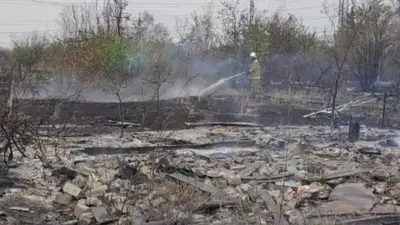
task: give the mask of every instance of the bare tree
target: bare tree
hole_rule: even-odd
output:
[[[373,84],[379,80],[380,75],[382,72],[382,66],[386,60],[387,56],[386,53],[391,44],[391,42],[395,33],[394,30],[393,20],[395,16],[395,9],[391,6],[386,4],[381,0],[374,0],[362,3],[361,5],[353,5],[351,10],[348,14],[342,29],[344,37],[344,42],[351,38],[351,34],[346,33],[352,33],[356,26],[358,26],[359,31],[354,38],[354,43],[349,54],[349,65],[356,68],[356,77],[359,81],[364,91],[369,90]],[[362,19],[364,17],[367,19]]]
[[[354,46],[355,41],[365,20],[368,20],[368,16],[371,11],[376,6],[372,3],[361,13],[359,18],[353,21],[352,29],[347,29],[339,25],[339,28],[335,32],[333,36],[332,45],[332,54],[335,61],[336,69],[336,74],[333,88],[331,93],[332,93],[331,128],[332,129],[334,128],[335,124],[336,113],[335,109],[336,105],[336,100],[338,95],[340,84],[343,78],[343,73],[345,68],[349,62],[349,56],[351,51]],[[334,28],[334,21],[331,16],[331,22]],[[329,17],[328,9],[326,11]]]

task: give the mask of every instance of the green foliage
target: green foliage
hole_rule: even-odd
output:
[[[121,39],[108,43],[105,47],[105,50],[106,54],[104,60],[104,64],[103,62],[105,73],[108,74],[117,73],[126,71],[127,63],[127,62],[130,58],[134,57],[137,52],[136,50],[136,46],[133,44]]]
[[[269,57],[270,56],[270,52],[269,39],[267,35],[267,31],[262,26],[254,25],[255,26],[250,26],[248,30],[246,31],[244,35],[245,41],[245,47],[249,52],[245,52],[250,54],[250,50],[251,51],[257,52],[257,56],[261,63],[266,61]]]

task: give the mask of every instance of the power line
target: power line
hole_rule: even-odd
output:
[[[128,10],[135,9],[135,11],[140,10],[145,10],[149,8],[160,7],[158,8],[164,7],[163,13],[170,13],[174,15],[168,16],[157,16],[157,13],[152,13],[158,22],[162,22],[169,21],[173,20],[173,17],[190,17],[190,14],[186,14],[176,15],[176,8],[180,6],[185,6],[183,7],[192,6],[186,1],[180,0],[175,2],[175,4],[161,3],[147,3],[138,5],[130,4],[127,8]],[[101,7],[106,5],[100,0],[98,3],[76,2],[70,2],[70,3],[59,1],[37,0],[27,1],[29,0],[0,0],[0,5],[3,4],[19,5],[24,4],[24,5],[45,6],[50,6],[63,7],[72,5],[83,6],[93,6],[97,5]],[[0,27],[11,26],[25,26],[42,25],[40,24],[34,24],[34,22],[44,22],[48,24],[55,24],[57,21],[31,20],[24,20],[26,24],[18,23],[7,23],[1,24],[0,22]],[[20,34],[39,33],[60,32],[63,30],[35,30],[33,31],[23,31],[7,32],[9,31],[0,32],[0,35],[15,35]],[[290,8],[283,8],[280,12],[296,11],[316,9],[321,9],[322,5],[320,6],[309,6]],[[327,27],[307,27],[313,29],[316,34],[323,33],[327,30]],[[304,20],[315,20],[330,19],[326,16],[320,16],[322,17],[317,17],[301,18]],[[203,4],[204,6],[209,5],[209,3]],[[171,28],[170,30],[172,31],[175,29]],[[294,0],[293,2],[299,2],[295,0]],[[320,31],[316,31],[317,28]]]
[[[100,6],[106,6],[102,3],[93,3],[77,2],[73,2],[69,3],[56,1],[50,1],[38,0],[30,1],[8,0],[0,0],[0,3],[9,4],[14,4],[35,5],[57,6],[68,6],[72,5],[93,6],[97,5]],[[143,8],[154,7],[154,6],[168,8],[174,10],[178,7],[181,6],[190,6],[187,1],[184,1],[176,2],[176,0],[173,6],[169,3],[162,2],[141,4],[139,7]],[[298,10],[313,9],[321,8],[321,6],[308,6],[306,7],[300,7],[284,9],[284,11],[294,10]],[[126,7],[134,7],[136,10],[138,7],[138,5],[131,4]],[[208,5],[208,3],[203,3],[204,6]]]
[[[33,30],[31,31],[18,31],[4,32],[0,32],[0,35],[4,35],[21,34],[25,34],[40,33],[44,33],[59,32],[63,32],[63,30]],[[309,32],[321,33],[330,32],[334,32],[329,30],[321,27],[321,29],[319,30],[315,30],[315,29]]]
[[[33,30],[31,31],[18,31],[12,32],[14,31],[8,32],[0,32],[0,35],[7,35],[18,34],[39,33],[57,32],[63,31],[61,30]]]

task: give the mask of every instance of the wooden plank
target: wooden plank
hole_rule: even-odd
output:
[[[351,220],[341,221],[336,224],[340,225],[372,225],[391,224],[399,224],[400,218],[400,216],[398,215],[387,215],[385,216],[379,216],[368,218]]]
[[[291,173],[286,173],[284,174],[280,174],[272,176],[242,176],[241,179],[244,180],[249,180],[262,181],[266,181],[264,182],[268,183],[268,181],[275,182],[283,179],[284,178],[288,178],[293,176],[295,174]]]
[[[260,124],[255,123],[239,122],[203,122],[193,123],[185,122],[185,125],[188,127],[193,127],[210,126],[229,126],[246,127],[262,127],[262,125]]]
[[[124,148],[120,147],[116,148],[110,147],[88,147],[77,151],[90,155],[96,155],[103,154],[107,155],[120,154],[141,153],[145,153],[149,151],[153,151],[157,149],[169,150],[190,149],[209,149],[223,147],[252,147],[257,143],[253,140],[240,140],[238,141],[226,141],[209,143],[199,144],[187,144],[173,145],[151,146],[129,147]]]
[[[153,221],[148,222],[143,224],[144,225],[169,225],[184,224],[188,224],[188,221],[183,220],[185,219],[178,220],[174,220],[170,219],[172,220]],[[223,222],[218,222],[218,225],[259,225],[259,223],[257,222],[247,221],[247,220],[245,221],[237,221],[227,222],[221,221]],[[208,225],[212,224],[208,222],[206,223],[194,223],[197,225]],[[190,224],[192,224],[191,222]]]
[[[189,184],[199,189],[209,193],[214,194],[218,192],[219,190],[219,189],[213,186],[205,184],[192,178],[176,172],[175,173],[169,174],[167,175],[184,183],[185,183]]]
[[[238,175],[242,177],[246,177],[251,175],[252,174],[258,169],[260,168],[263,163],[259,162],[261,163],[255,163],[248,165],[247,166],[247,167],[239,172]]]
[[[290,224],[286,219],[278,204],[277,204],[273,198],[267,191],[263,191],[261,194],[261,197],[262,199],[265,203],[268,209],[273,213],[274,221],[274,225],[288,225]]]
[[[324,180],[330,180],[345,177],[353,176],[362,174],[368,172],[368,170],[364,170],[357,169],[353,170],[346,170],[333,173],[319,176],[307,177],[302,179],[302,182],[312,182]]]

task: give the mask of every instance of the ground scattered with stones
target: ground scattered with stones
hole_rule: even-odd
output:
[[[347,128],[343,127],[332,133],[327,127],[298,126],[294,127],[258,127],[206,126],[189,129],[159,132],[151,131],[127,132],[121,139],[117,130],[113,133],[83,137],[66,137],[55,140],[46,140],[46,155],[51,167],[46,166],[32,154],[27,158],[18,159],[7,175],[0,179],[1,194],[0,215],[0,224],[202,224],[339,224],[351,224],[355,221],[372,221],[377,217],[386,222],[398,215],[400,194],[399,151],[396,131],[375,129],[362,127],[360,140],[354,143],[347,142]],[[104,150],[99,152],[87,151],[94,147]],[[213,146],[209,143],[220,143]]]

